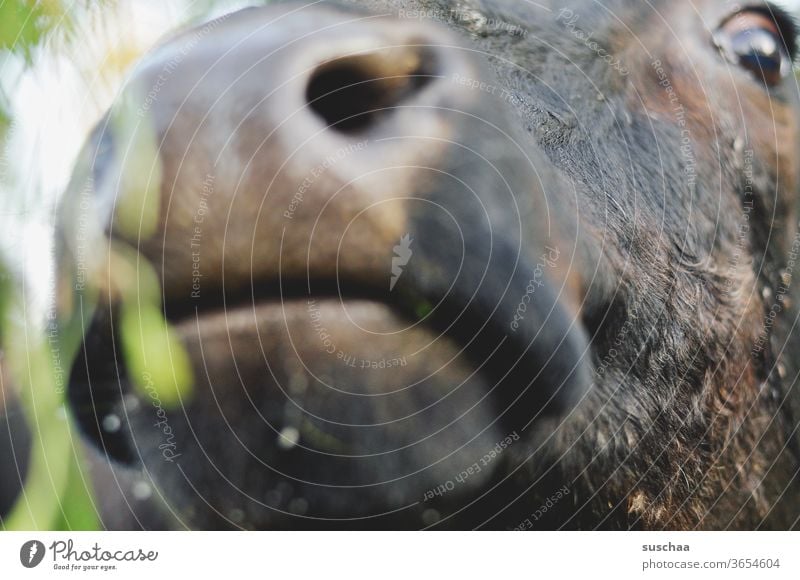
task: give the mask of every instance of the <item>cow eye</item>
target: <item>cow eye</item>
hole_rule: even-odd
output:
[[[739,12],[726,20],[714,35],[714,42],[726,59],[748,71],[757,79],[761,80],[769,87],[775,86],[791,73],[794,48],[794,25],[790,18],[766,10],[752,9]]]

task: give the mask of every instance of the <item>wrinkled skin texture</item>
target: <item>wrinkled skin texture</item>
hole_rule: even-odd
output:
[[[85,217],[76,200],[89,175],[98,210],[91,214],[106,240],[93,247],[101,257],[113,242],[134,248],[158,273],[166,317],[189,356],[195,378],[191,396],[158,418],[119,350],[116,320],[120,301],[112,265],[95,278],[96,302],[69,386],[73,412],[91,442],[114,462],[152,478],[176,527],[663,529],[791,528],[798,522],[796,340],[791,332],[796,314],[789,262],[797,229],[797,89],[791,77],[769,91],[748,72],[723,59],[710,35],[732,12],[723,2],[529,2],[504,0],[397,1],[273,5],[226,17],[205,31],[177,34],[145,58],[127,89],[139,105],[156,84],[160,90],[142,112],[158,141],[158,215],[153,232],[120,223],[119,158],[128,145],[113,124],[104,119],[89,142],[65,201],[60,277],[65,282],[63,312],[74,312],[84,294],[68,291],[76,275],[75,224]],[[413,252],[391,292],[392,255],[406,233]],[[293,195],[328,156],[349,145],[348,152],[313,177],[294,206]],[[195,289],[192,237],[200,223],[202,278]],[[355,81],[375,90],[348,93],[341,102],[324,96]],[[384,111],[347,127],[337,121],[373,108]],[[108,433],[101,421],[109,412],[123,418],[123,428]],[[190,40],[193,44],[159,85],[164,67]],[[393,368],[361,368],[363,361],[405,360]],[[418,9],[439,12],[425,22],[409,17]],[[777,303],[775,323],[764,326]]]

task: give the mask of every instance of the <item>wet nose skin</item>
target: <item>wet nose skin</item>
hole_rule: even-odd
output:
[[[291,511],[286,503],[264,501],[264,490],[288,481],[317,517],[370,516],[409,508],[418,516],[427,506],[418,499],[543,414],[566,413],[590,386],[585,334],[576,320],[580,298],[572,273],[575,239],[561,196],[569,194],[543,156],[522,146],[502,111],[511,106],[480,59],[440,28],[320,6],[308,8],[291,4],[234,15],[197,38],[182,36],[161,48],[134,77],[127,95],[139,127],[152,127],[158,153],[148,178],[158,178],[156,213],[143,201],[131,220],[122,162],[94,174],[99,206],[108,212],[107,234],[136,248],[160,273],[166,312],[192,359],[198,385],[187,411],[170,415],[170,427],[182,455],[180,471],[158,459],[150,467],[184,513],[205,512],[198,525],[224,525],[244,501],[247,526],[272,526]],[[148,415],[119,408],[115,356],[107,351],[112,331],[102,315],[88,332],[106,346],[82,351],[70,382],[74,406],[128,417],[134,457],[160,448],[162,436]],[[99,139],[120,159],[133,142],[112,123]],[[499,462],[446,498],[445,504],[470,495],[487,482]],[[227,486],[233,490],[210,507],[198,504]],[[111,400],[95,392],[105,381],[111,390]],[[106,450],[130,444],[103,440]],[[102,421],[88,417],[95,436]],[[111,368],[106,377],[86,369]],[[284,433],[298,439],[286,447]]]
[[[164,82],[162,69],[179,47],[170,46],[142,72],[132,91],[145,95],[150,87],[162,85],[148,113],[158,132],[163,168],[160,235],[144,240],[134,231],[136,243],[144,242],[144,252],[174,266],[164,271],[166,297],[186,297],[190,292],[191,262],[185,240],[187,216],[199,218],[201,240],[224,241],[203,246],[204,285],[219,286],[223,272],[230,281],[277,280],[280,274],[287,278],[350,278],[383,287],[390,273],[386,258],[408,229],[409,199],[432,180],[442,180],[431,171],[439,167],[454,137],[460,111],[475,111],[478,94],[453,89],[449,74],[477,75],[477,69],[465,53],[434,43],[438,31],[417,23],[405,26],[392,20],[354,15],[321,7],[300,12],[261,11],[258,18],[236,15],[219,38],[208,36],[215,54],[191,51]]]
[[[214,59],[199,51],[190,53],[160,92],[151,113],[163,141],[163,235],[144,244],[145,252],[175,266],[164,271],[167,296],[187,297],[191,275],[183,219],[202,213],[202,240],[224,240],[223,244],[202,247],[206,286],[220,285],[223,273],[229,281],[276,281],[280,275],[287,279],[340,278],[384,286],[390,272],[386,258],[408,229],[409,199],[431,175],[418,168],[437,166],[453,136],[453,121],[442,109],[464,110],[474,95],[452,91],[446,78],[454,69],[467,74],[474,70],[462,53],[431,45],[434,31],[425,26],[398,26],[396,22],[319,8],[299,13],[268,11],[255,20],[242,15],[236,23],[227,22],[224,36],[207,40],[214,45]],[[158,83],[161,67],[157,60],[138,82],[142,92]],[[203,189],[214,191],[204,198]]]

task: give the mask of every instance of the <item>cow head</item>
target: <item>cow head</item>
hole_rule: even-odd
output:
[[[377,1],[280,4],[235,13],[165,40],[138,65],[118,102],[92,133],[62,207],[60,278],[64,336],[84,335],[72,372],[69,401],[86,434],[111,458],[146,470],[180,523],[201,527],[723,527],[790,526],[798,514],[774,505],[794,492],[789,395],[794,371],[787,359],[791,282],[797,248],[797,88],[791,73],[795,33],[791,20],[769,4],[643,2]]]

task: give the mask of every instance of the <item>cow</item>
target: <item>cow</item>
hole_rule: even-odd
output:
[[[169,37],[146,55],[87,141],[61,205],[58,239],[58,326],[67,352],[76,352],[67,390],[71,413],[98,457],[117,470],[135,470],[154,485],[170,527],[214,529],[789,529],[798,526],[798,306],[794,278],[798,248],[798,88],[791,70],[796,51],[794,19],[771,3],[549,0],[340,0],[317,2],[279,2],[230,14]]]

